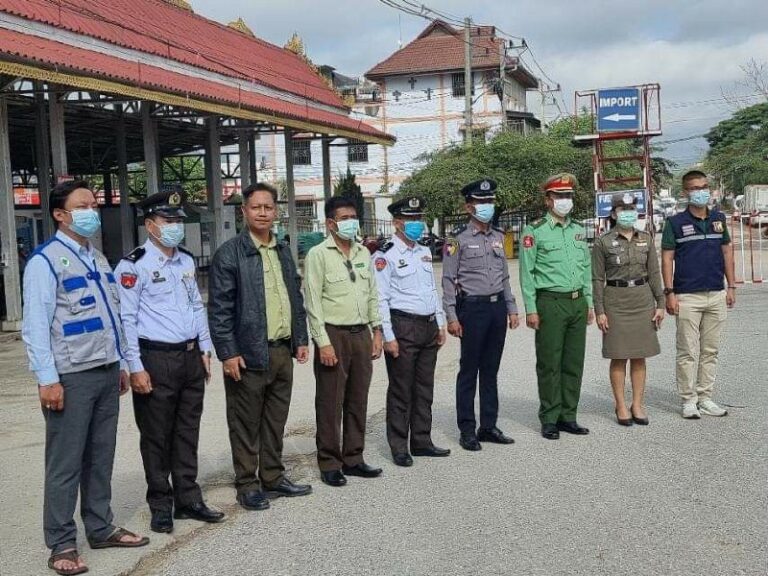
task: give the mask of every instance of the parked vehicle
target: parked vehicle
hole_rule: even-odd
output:
[[[735,203],[739,203],[739,208],[740,216],[743,222],[751,221],[753,227],[764,226],[768,226],[768,185],[749,185],[744,187],[744,194],[736,199]]]

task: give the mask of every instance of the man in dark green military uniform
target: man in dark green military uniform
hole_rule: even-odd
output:
[[[591,261],[584,228],[568,217],[572,209],[576,178],[569,174],[559,174],[548,179],[542,187],[548,212],[544,218],[524,229],[521,240],[519,273],[528,327],[536,330],[537,377],[540,402],[539,417],[542,424],[542,437],[553,440],[559,439],[560,431],[581,435],[589,434],[589,430],[579,425],[576,418],[583,372],[587,325],[594,321],[591,279]]]

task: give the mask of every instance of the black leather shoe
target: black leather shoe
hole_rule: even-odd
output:
[[[558,428],[555,424],[542,424],[542,435],[545,439],[552,440],[559,440],[560,434]]]
[[[326,484],[330,486],[337,487],[345,486],[347,484],[347,480],[343,473],[339,470],[333,470],[329,471],[325,471],[321,472],[321,480]]]
[[[476,435],[472,433],[462,433],[460,437],[460,446],[464,449],[470,451],[478,451],[482,449],[482,447]]]
[[[437,447],[433,445],[433,446],[426,448],[414,449],[410,450],[413,456],[422,457],[445,457],[449,456],[451,452],[450,449],[446,449]]]
[[[581,426],[575,421],[569,422],[557,422],[557,429],[561,431],[576,435],[585,435],[589,434],[589,429]]]
[[[177,507],[174,514],[174,519],[190,519],[210,523],[218,523],[224,520],[225,516],[222,512],[212,509],[203,502],[198,502],[182,507]]]
[[[409,467],[413,465],[413,458],[406,452],[401,453],[393,453],[393,462],[397,465],[403,467]]]
[[[170,533],[174,530],[174,525],[171,511],[159,510],[152,510],[151,521],[150,527],[152,531],[159,533]]]
[[[376,468],[369,465],[364,462],[362,462],[354,466],[343,466],[342,469],[343,473],[348,476],[356,476],[366,478],[372,478],[380,476],[383,472],[381,468]]]
[[[514,440],[510,437],[506,436],[499,428],[495,427],[490,429],[479,429],[477,434],[479,442],[487,442],[499,444],[513,444]]]
[[[270,508],[270,503],[263,491],[253,491],[237,495],[237,501],[241,506],[247,510],[262,511]]]
[[[631,427],[634,419],[634,417],[625,419],[623,419],[618,416],[618,412],[616,412],[616,415],[617,423],[622,426]]]
[[[636,424],[645,426],[649,424],[649,419],[646,417],[642,418],[638,417],[636,417],[634,413],[630,408],[631,418],[632,416],[632,421]]]
[[[265,493],[267,498],[272,499],[283,497],[295,497],[308,495],[312,493],[312,489],[311,485],[307,485],[295,484],[286,478],[282,478],[280,482],[276,486],[266,489]]]

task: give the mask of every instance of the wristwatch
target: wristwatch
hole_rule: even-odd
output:
[[[672,288],[664,288],[663,293],[666,297],[666,295],[674,294],[674,289]]]

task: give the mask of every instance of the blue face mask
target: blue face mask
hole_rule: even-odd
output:
[[[487,223],[491,221],[495,213],[495,205],[490,203],[484,203],[475,205],[475,213],[474,215],[476,219],[483,223]]]
[[[623,210],[618,213],[616,218],[618,226],[625,228],[632,228],[638,220],[638,212],[635,210]]]
[[[409,221],[404,224],[403,232],[407,239],[413,242],[418,241],[422,237],[424,230],[424,223],[421,221]]]
[[[180,222],[176,223],[169,223],[158,226],[160,230],[160,235],[158,238],[159,242],[164,246],[168,248],[175,248],[183,241],[185,234],[184,224]]]
[[[689,193],[689,203],[693,205],[698,207],[702,207],[706,206],[709,202],[711,195],[710,190],[706,189],[700,190],[694,190]]]
[[[359,230],[359,220],[355,219],[348,219],[346,220],[337,221],[337,233],[340,238],[350,241],[355,239]]]
[[[99,213],[95,209],[88,208],[86,209],[76,209],[68,212],[72,215],[72,222],[69,226],[71,231],[85,238],[91,238],[96,232],[100,228],[101,224]]]

